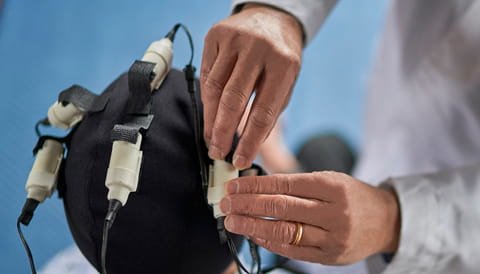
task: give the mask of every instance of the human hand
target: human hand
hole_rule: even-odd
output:
[[[330,265],[340,265],[351,264],[379,252],[390,253],[395,252],[398,245],[400,226],[400,215],[398,203],[394,192],[376,188],[342,173],[332,172],[316,172],[305,174],[280,174],[276,175],[243,177],[231,181],[226,185],[227,196],[220,202],[220,208],[227,215],[225,226],[231,232],[248,236],[256,243],[273,252],[290,258]],[[297,223],[303,224],[303,233],[298,245],[290,244],[295,240],[297,233]],[[276,218],[268,220],[262,217]]]
[[[302,31],[299,23],[294,17],[286,13],[267,6],[256,4],[247,4],[240,13],[231,16],[213,26],[206,37],[200,77],[202,101],[204,105],[204,136],[209,148],[209,156],[213,159],[223,159],[229,152],[232,146],[233,137],[252,94],[254,90],[256,94],[245,128],[240,136],[239,142],[233,157],[233,163],[236,168],[243,169],[250,166],[261,143],[265,140],[276,121],[280,113],[288,103],[293,86],[300,68],[302,47]]]

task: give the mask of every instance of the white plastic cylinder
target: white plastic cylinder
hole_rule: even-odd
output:
[[[225,185],[228,181],[239,177],[239,170],[235,169],[233,165],[223,160],[214,160],[214,163],[210,173],[209,184],[207,195],[208,202],[213,208],[214,217],[217,218],[226,215],[220,210],[219,205],[220,201],[225,197]]]
[[[139,175],[142,159],[142,152],[140,149],[142,138],[141,134],[138,134],[136,145],[125,141],[114,141],[105,183],[109,190],[107,198],[110,200],[115,199],[120,201],[124,206],[126,203],[130,192],[135,192],[138,185]]]
[[[48,120],[51,125],[65,130],[70,128],[83,119],[84,112],[81,108],[77,107],[71,103],[64,106],[62,103],[57,101],[48,109]]]
[[[41,203],[48,197],[50,197],[54,190],[57,182],[58,174],[63,157],[64,149],[61,143],[55,140],[47,139],[37,153],[33,166],[28,177],[27,182],[25,187],[28,193],[27,198],[31,198],[36,200]]]
[[[150,84],[152,91],[159,88],[165,78],[171,67],[172,60],[173,56],[173,51],[172,42],[167,38],[160,39],[162,40],[152,42],[146,51],[141,61],[156,63],[153,71],[156,75]]]

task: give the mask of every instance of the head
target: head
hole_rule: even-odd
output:
[[[164,81],[161,87],[152,94],[152,107],[154,118],[148,130],[144,132],[142,145],[143,157],[137,192],[131,194],[125,207],[120,211],[114,224],[109,233],[107,268],[111,273],[150,273],[154,271],[165,273],[220,273],[232,262],[228,247],[220,244],[216,227],[216,222],[209,207],[205,201],[201,185],[198,157],[195,145],[193,112],[183,72],[172,70]],[[86,258],[99,270],[103,223],[108,207],[105,179],[112,147],[111,132],[113,126],[122,122],[129,97],[128,77],[126,73],[112,83],[104,92],[108,94],[109,100],[103,111],[87,114],[72,134],[67,144],[68,152],[59,184],[63,198],[68,222],[75,241]],[[199,156],[208,159],[207,154]],[[201,105],[198,96],[196,101]]]

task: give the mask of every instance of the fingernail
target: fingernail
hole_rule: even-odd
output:
[[[226,186],[227,188],[226,190],[227,194],[233,194],[238,193],[239,184],[238,183],[235,179],[234,181],[230,181]]]
[[[240,155],[234,155],[233,159],[233,163],[235,167],[235,168],[240,169],[244,169],[248,167],[247,164],[247,159],[244,157]]]
[[[209,148],[209,152],[208,154],[210,158],[216,160],[220,160],[221,158],[221,152],[216,146],[212,145]]]
[[[230,214],[231,208],[231,198],[229,197],[225,197],[225,198],[221,200],[220,204],[220,208],[223,213],[227,215]]]
[[[232,216],[231,218],[230,216],[225,219],[225,225],[226,229],[230,231],[230,230],[234,230],[235,229],[235,225]]]

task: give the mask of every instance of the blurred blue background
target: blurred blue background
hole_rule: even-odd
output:
[[[75,83],[82,85],[98,93],[122,72],[126,71],[136,58],[140,58],[151,41],[159,39],[177,22],[186,23],[193,35],[196,48],[195,65],[199,68],[203,43],[203,38],[211,25],[227,16],[229,12],[229,1],[221,0],[202,1],[170,0],[129,1],[109,0],[99,1],[5,0],[0,15],[0,124],[2,128],[0,162],[1,185],[0,214],[0,273],[29,273],[28,261],[15,228],[15,222],[25,199],[24,184],[33,161],[31,151],[36,141],[33,127],[36,121],[45,116],[48,108],[56,99],[59,92]],[[305,51],[303,67],[290,104],[286,111],[286,139],[289,147],[295,150],[309,137],[322,132],[336,132],[342,134],[357,149],[360,143],[363,99],[371,61],[382,24],[387,0],[372,0],[368,1],[341,1],[321,31]],[[66,223],[61,201],[55,197],[40,206],[30,226],[23,230],[30,245],[38,268],[45,264],[53,255],[73,242]],[[183,34],[178,34],[174,47],[175,51],[174,66],[181,69],[187,61],[190,54],[187,41]]]

